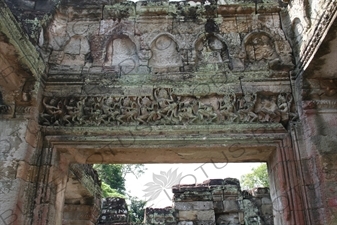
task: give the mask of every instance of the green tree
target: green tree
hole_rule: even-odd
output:
[[[269,187],[269,179],[268,174],[267,167],[266,163],[264,163],[259,166],[255,168],[252,169],[252,172],[241,176],[241,185],[243,188],[244,189],[251,189],[255,187]]]
[[[95,164],[93,169],[96,169],[101,180],[107,184],[113,189],[114,189],[119,193],[123,195],[125,194],[125,178],[128,173],[132,173],[134,175],[138,178],[138,177],[146,171],[145,166],[142,164]]]
[[[125,198],[125,196],[119,193],[118,193],[116,189],[112,189],[109,185],[104,182],[103,181],[101,185],[102,193],[102,197],[106,198],[109,197],[114,197]]]
[[[129,199],[131,203],[129,207],[129,218],[130,222],[134,222],[138,223],[143,222],[144,218],[144,207],[146,203],[146,201],[140,200],[136,197],[131,197],[131,195]]]
[[[103,197],[118,197],[125,198],[125,178],[128,173],[131,173],[138,178],[146,170],[144,164],[106,164],[95,164],[93,169],[96,169],[101,180],[103,185],[101,185]],[[146,202],[139,199],[135,197],[129,196],[130,203],[129,210],[129,216],[130,222],[142,222],[144,219],[144,207]]]
[[[111,188],[116,190],[119,193],[123,195],[125,194],[125,179],[122,172],[123,165],[119,164],[95,164],[93,169],[96,169],[101,180],[103,182],[110,186]]]

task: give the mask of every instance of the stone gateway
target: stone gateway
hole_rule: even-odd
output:
[[[337,130],[337,66],[336,62],[337,40],[337,0],[240,0],[194,1],[34,0],[0,0],[0,222],[6,225],[25,225],[94,224],[99,215],[99,180],[89,164],[112,163],[195,163],[218,162],[266,162],[268,166],[273,223],[277,225],[332,225],[337,223],[337,165],[336,138]],[[253,219],[214,214],[217,225],[236,220],[251,224],[260,224]],[[223,207],[234,208],[229,198]],[[193,216],[183,212],[178,217],[185,218]],[[204,220],[208,221],[210,213],[204,213]],[[244,200],[243,205],[252,203]]]

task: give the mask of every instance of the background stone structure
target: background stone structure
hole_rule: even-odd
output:
[[[256,188],[249,193],[248,191],[242,191],[238,180],[234,178],[227,178],[225,179],[213,179],[205,181],[201,184],[185,185],[177,185],[172,188],[174,195],[173,204],[173,208],[155,209],[147,208],[145,212],[145,223],[153,225],[165,224],[174,225],[197,225],[201,224],[206,225],[215,225],[231,224],[235,225],[246,224],[258,224],[273,225],[273,210],[268,188]]]
[[[96,224],[101,225],[122,224],[128,224],[128,208],[125,199],[121,198],[117,198],[109,197],[110,198],[105,198],[101,199],[102,203],[102,206],[100,215],[98,220]]]
[[[207,180],[200,184],[184,185],[176,185],[171,188],[174,194],[173,199],[173,207],[169,206],[164,208],[146,208],[144,214],[144,219],[143,223],[137,223],[137,224],[154,225],[222,225],[226,224],[237,225],[273,225],[273,208],[270,196],[269,189],[261,187],[250,190],[241,191],[240,182],[234,178],[227,178],[225,179],[215,179]],[[106,198],[102,200],[102,207],[101,214],[96,224],[115,225],[130,225],[134,223],[128,221],[128,212],[125,199],[117,198]]]
[[[63,217],[67,215],[66,191],[73,176],[69,172],[72,164],[111,163],[151,163],[244,162],[248,161],[267,162],[271,185],[270,192],[273,205],[274,224],[335,224],[337,216],[336,179],[336,73],[336,0],[259,0],[255,1],[245,0],[179,2],[171,1],[130,2],[106,0],[14,0],[0,0],[0,200],[0,221],[5,224],[62,224]],[[93,202],[90,211],[96,207]]]

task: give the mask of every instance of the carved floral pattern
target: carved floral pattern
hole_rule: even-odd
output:
[[[235,122],[239,123],[260,122],[285,122],[295,117],[295,113],[291,112],[291,107],[293,99],[290,93],[282,93],[277,96],[270,96],[269,100],[257,101],[259,96],[255,93],[237,94],[233,92],[229,92],[223,95],[215,95],[203,97],[185,96],[175,95],[170,88],[159,88],[153,90],[152,96],[128,96],[118,97],[108,96],[100,97],[96,96],[90,97],[71,97],[67,98],[55,97],[44,97],[43,102],[43,111],[40,116],[40,124],[48,126],[75,126],[122,125],[141,124],[158,125],[197,124],[212,124],[231,123]]]

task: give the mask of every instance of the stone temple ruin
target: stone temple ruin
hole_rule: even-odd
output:
[[[157,208],[145,208],[144,222],[138,224],[151,225],[221,225],[273,225],[273,208],[268,188],[255,188],[250,191],[241,191],[240,184],[238,180],[234,178],[228,178],[224,179],[213,179],[204,181],[202,184],[182,185],[176,185],[172,187],[173,194],[173,207]],[[127,208],[125,199],[117,198],[107,198],[103,200],[102,211],[97,223],[99,225],[133,225],[128,220]]]
[[[23,225],[94,224],[99,214],[99,182],[87,164],[114,163],[154,163],[267,162],[270,181],[270,193],[273,206],[273,223],[277,225],[332,225],[337,223],[336,173],[337,95],[336,63],[337,41],[337,0],[210,0],[206,1],[144,0],[135,1],[99,0],[0,0],[0,222],[6,225]]]
[[[214,179],[205,181],[201,184],[195,185],[177,185],[172,188],[174,195],[173,214],[175,217],[176,223],[170,221],[172,219],[164,214],[164,218],[160,217],[160,213],[156,214],[156,210],[150,211],[146,211],[146,221],[150,224],[156,225],[165,220],[164,224],[192,225],[197,224],[209,225],[214,224],[218,225],[229,224],[235,224],[239,225],[244,224],[256,224],[273,225],[273,208],[268,188],[254,188],[250,194],[248,191],[241,191],[240,184],[238,180],[234,178],[227,178],[225,179]]]

